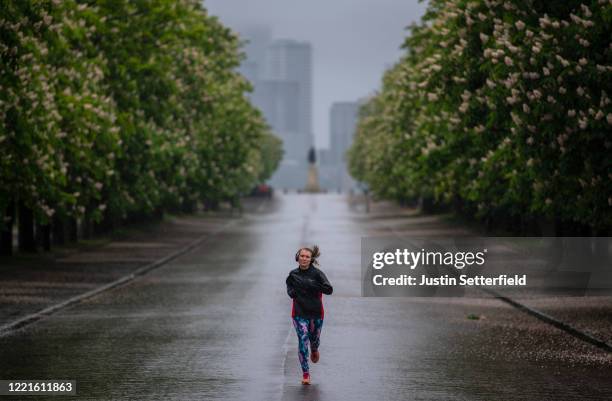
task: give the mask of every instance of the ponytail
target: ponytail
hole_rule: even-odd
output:
[[[318,258],[321,254],[318,245],[313,245],[312,249],[307,248],[305,249],[309,249],[311,252],[311,264],[319,266]]]

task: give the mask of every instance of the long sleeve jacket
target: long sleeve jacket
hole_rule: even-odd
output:
[[[298,267],[290,272],[286,280],[287,289],[287,293],[293,300],[292,313],[292,317],[315,318],[324,318],[324,311],[322,299],[322,294],[331,295],[334,290],[326,276],[320,269],[311,265],[308,269],[303,270]]]

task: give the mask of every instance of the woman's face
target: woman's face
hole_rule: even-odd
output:
[[[304,249],[300,250],[298,259],[299,267],[302,269],[306,269],[310,266],[311,258],[311,253],[307,250]]]

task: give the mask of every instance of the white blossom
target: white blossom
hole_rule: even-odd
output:
[[[46,205],[41,205],[41,208],[45,214],[49,217],[51,217],[54,215],[55,211],[54,209],[49,207]]]
[[[569,66],[570,62],[559,55],[555,55],[556,59],[565,67]]]
[[[580,6],[582,10],[585,17],[589,18],[593,15],[592,14],[589,8],[585,4],[581,4]]]
[[[540,18],[539,19],[540,25],[542,28],[546,28],[550,23],[551,22],[547,15],[545,13],[544,17]]]

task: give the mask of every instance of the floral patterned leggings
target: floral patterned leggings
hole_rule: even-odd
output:
[[[323,323],[323,319],[310,319],[298,317],[293,317],[293,323],[298,339],[298,354],[300,363],[303,373],[309,373],[308,359],[309,353],[308,346],[313,351],[317,351],[320,343],[320,336]]]

